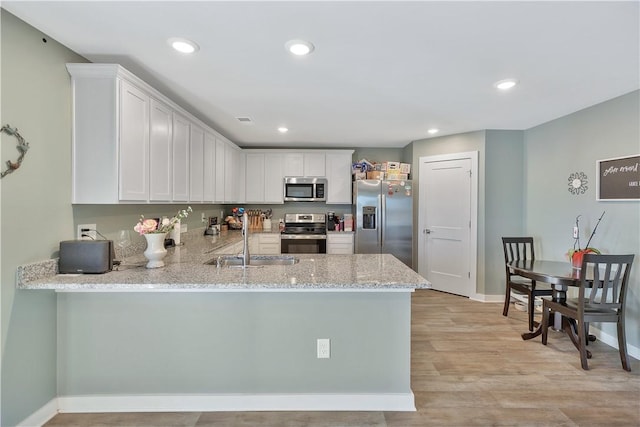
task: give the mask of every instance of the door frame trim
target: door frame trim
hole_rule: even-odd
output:
[[[469,249],[470,282],[472,286],[467,297],[476,296],[478,285],[477,281],[478,225],[478,193],[479,171],[478,161],[479,155],[478,151],[463,152],[419,157],[419,165],[420,170],[419,181],[418,214],[418,243],[417,247],[418,251],[417,264],[416,269],[420,272],[420,264],[422,257],[426,254],[425,241],[422,236],[422,232],[426,227],[422,214],[425,202],[423,193],[425,186],[423,182],[424,176],[422,169],[424,163],[430,163],[455,160],[471,159],[471,189],[470,212],[471,220]]]

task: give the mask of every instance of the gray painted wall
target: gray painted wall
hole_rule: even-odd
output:
[[[410,392],[410,293],[308,293],[239,293],[60,294],[58,318],[59,353],[59,395],[185,393],[406,393]],[[331,338],[331,359],[316,359],[316,338]]]
[[[566,260],[565,254],[573,245],[572,228],[577,215],[581,215],[581,241],[584,245],[602,211],[606,213],[591,244],[605,253],[636,253],[636,258],[632,273],[627,305],[627,339],[630,344],[640,348],[640,286],[639,282],[640,260],[640,201],[614,201],[596,202],[596,161],[604,159],[636,154],[640,153],[640,111],[639,104],[640,92],[636,91],[525,131],[525,150],[526,172],[524,176],[526,232],[539,240],[541,249],[535,254],[539,259]],[[585,194],[574,196],[568,190],[568,176],[574,172],[584,172],[588,177],[588,189]],[[604,323],[600,329],[615,337],[615,325]]]
[[[479,289],[480,293],[490,295],[503,294],[505,289],[505,274],[501,236],[522,236],[524,231],[523,207],[524,203],[523,187],[524,177],[524,148],[523,143],[524,133],[520,131],[486,130],[485,189],[485,219],[484,223],[485,235],[484,249],[485,255],[485,277],[484,288]]]
[[[18,127],[21,134],[31,145],[21,168],[2,180],[2,269],[0,297],[2,308],[1,326],[2,348],[2,426],[14,425],[56,396],[56,295],[52,292],[28,292],[15,290],[15,274],[17,265],[49,258],[56,249],[59,241],[72,237],[73,219],[70,201],[71,191],[70,185],[71,97],[68,74],[64,66],[65,62],[85,62],[83,58],[2,10],[1,15],[1,99],[2,123]],[[2,133],[1,156],[3,160],[16,160],[15,139]]]

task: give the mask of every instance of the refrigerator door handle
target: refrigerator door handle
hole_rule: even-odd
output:
[[[386,197],[383,193],[381,196],[381,200],[380,204],[381,208],[381,217],[380,235],[379,242],[380,240],[380,247],[383,248],[384,246],[384,231],[387,225],[386,222]]]

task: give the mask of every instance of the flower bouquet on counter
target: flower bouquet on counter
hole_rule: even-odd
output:
[[[586,244],[584,249],[582,249],[580,244],[579,219],[581,215],[576,216],[576,222],[574,228],[574,246],[568,253],[569,258],[574,269],[581,269],[584,254],[589,253],[593,253],[600,254],[599,250],[593,247],[588,246],[594,236],[600,222],[604,216],[606,211],[603,211],[594,228]]]
[[[176,215],[171,218],[164,218],[159,222],[155,219],[150,218],[146,219],[142,214],[138,222],[133,229],[141,235],[150,234],[160,234],[167,233],[173,230],[175,226],[181,219],[185,218],[192,212],[192,208],[190,206],[186,209],[180,210]]]

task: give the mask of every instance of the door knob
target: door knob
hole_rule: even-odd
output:
[[[424,229],[423,232],[425,234],[431,234],[432,231],[429,229]]]

